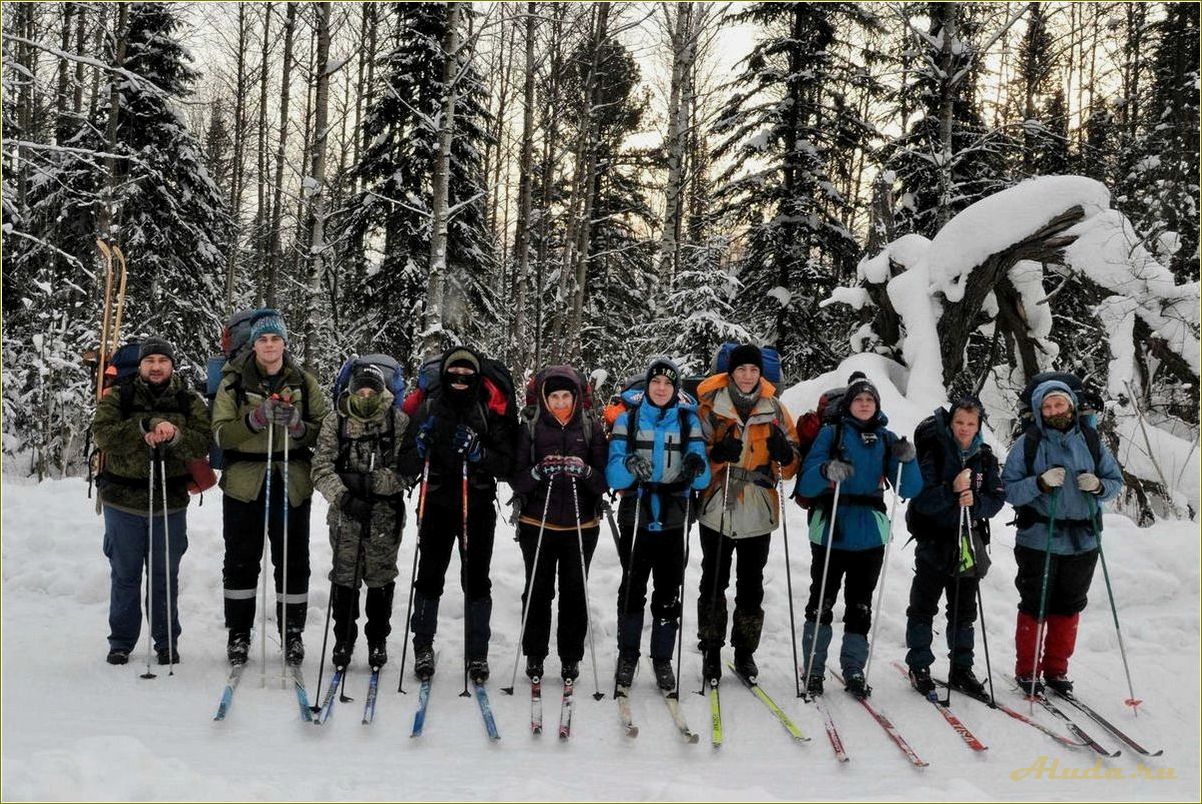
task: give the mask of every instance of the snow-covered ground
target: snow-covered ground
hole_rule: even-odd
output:
[[[1090,769],[1098,759],[1086,750],[1066,750],[1033,729],[972,702],[953,702],[954,709],[991,748],[975,756],[889,664],[903,656],[904,611],[913,549],[892,550],[873,674],[874,699],[931,765],[915,770],[860,707],[838,692],[828,696],[852,761],[837,765],[816,712],[794,698],[783,548],[778,537],[766,576],[768,624],[759,657],[763,683],[813,740],[795,745],[758,702],[733,681],[722,686],[726,744],[719,750],[678,740],[645,666],[636,680],[632,709],[642,732],[634,741],[623,736],[612,699],[592,701],[593,677],[585,662],[571,743],[529,735],[526,690],[520,679],[518,697],[505,696],[519,624],[520,556],[507,525],[500,527],[494,561],[493,703],[503,740],[490,745],[474,702],[458,697],[462,606],[453,584],[445,599],[439,648],[443,668],[434,687],[425,734],[417,741],[408,736],[417,695],[397,695],[397,660],[387,667],[374,726],[359,724],[366,678],[361,655],[347,690],[357,702],[339,706],[325,729],[300,724],[292,694],[279,688],[277,664],[264,690],[253,661],[226,723],[211,721],[226,671],[221,613],[221,507],[215,491],[190,512],[190,543],[181,576],[182,663],[173,677],[139,678],[145,667],[105,665],[108,568],[100,549],[102,528],[79,479],[34,484],[6,476],[3,480],[3,799],[8,800],[565,800],[592,799],[675,800],[886,799],[904,800],[1198,799],[1199,547],[1194,523],[1167,523],[1142,531],[1120,516],[1106,517],[1109,558],[1137,691],[1146,700],[1138,719],[1124,709],[1126,690],[1102,580],[1098,577],[1073,666],[1081,693],[1138,738],[1167,750],[1144,764],[1175,779],[1135,778],[1141,761],[1129,752],[1101,763],[1132,778],[1063,780],[1014,777],[1045,757],[1064,768]],[[1012,663],[1013,584],[1012,532],[995,527],[994,566],[984,591],[994,669],[1006,672]],[[608,536],[601,541],[590,582],[602,691],[613,670],[614,604],[619,568]],[[315,523],[306,674],[315,682],[327,593],[328,543]],[[795,596],[799,611],[810,565],[801,510],[788,515]],[[683,707],[692,725],[704,733],[709,711],[703,698],[687,693]],[[699,657],[685,641],[685,690],[698,688]],[[699,558],[695,550],[688,578],[687,627],[692,631]],[[399,659],[404,597],[400,593],[392,655]],[[413,539],[407,533],[400,560],[407,572]],[[548,694],[545,719],[554,721],[558,707]],[[324,505],[316,504],[312,521],[322,522]],[[1009,691],[1001,692],[1011,704],[1024,707]]]

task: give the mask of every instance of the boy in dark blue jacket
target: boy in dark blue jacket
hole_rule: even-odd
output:
[[[929,669],[936,658],[931,650],[933,621],[942,596],[947,593],[947,641],[951,665],[947,683],[979,698],[986,691],[972,671],[978,586],[990,563],[985,549],[988,521],[1002,509],[1005,494],[996,457],[982,439],[981,428],[984,416],[980,402],[972,397],[963,397],[946,410],[942,408],[916,430],[914,439],[923,482],[922,490],[910,503],[905,521],[916,542],[915,573],[910,592],[906,632],[907,658],[911,681],[917,691],[929,697],[936,691]],[[968,528],[963,527],[966,508]]]
[[[695,407],[678,401],[680,373],[675,363],[665,358],[655,358],[647,369],[645,394],[629,390],[623,397],[627,410],[616,418],[611,437],[606,475],[609,485],[623,494],[618,510],[619,556],[624,571],[618,594],[618,660],[615,678],[617,687],[630,687],[639,658],[648,576],[655,577],[650,608],[653,616],[650,653],[658,687],[671,691],[676,685],[671,663],[681,611],[686,502],[690,494],[708,487],[710,474],[705,441]]]
[[[804,463],[797,494],[818,500],[810,515],[810,537],[812,544],[811,585],[803,634],[803,649],[807,662],[813,647],[813,663],[805,668],[809,695],[821,695],[828,648],[832,637],[831,621],[840,583],[844,584],[845,616],[840,662],[848,691],[863,699],[870,694],[863,671],[867,661],[872,597],[882,566],[889,528],[883,489],[895,482],[901,465],[900,496],[911,499],[923,488],[913,445],[886,429],[888,419],[880,409],[880,394],[869,380],[860,375],[848,387],[840,404],[839,422],[823,426]],[[841,487],[832,545],[827,545],[835,486]],[[832,546],[824,593],[820,593],[828,547]],[[823,597],[819,618],[819,595]]]

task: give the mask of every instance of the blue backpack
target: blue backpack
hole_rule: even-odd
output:
[[[394,398],[393,405],[401,409],[405,396],[405,380],[402,367],[397,360],[388,355],[373,353],[349,358],[343,363],[336,375],[333,385],[333,399],[335,403],[348,388],[354,368],[361,365],[373,365],[380,369],[384,377],[385,383]]]
[[[781,359],[778,351],[774,348],[765,346],[761,348],[763,363],[762,376],[773,384],[779,384],[781,380]],[[730,355],[740,344],[736,342],[728,342],[721,345],[713,358],[711,366],[711,374],[717,374],[727,372],[729,365]]]

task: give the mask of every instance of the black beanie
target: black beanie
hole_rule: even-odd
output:
[[[161,355],[167,358],[171,362],[174,368],[176,362],[172,346],[163,339],[152,337],[143,341],[140,346],[139,353],[139,362],[149,356],[154,355]]]
[[[666,377],[678,392],[680,388],[680,371],[676,364],[667,357],[653,359],[648,368],[645,378],[646,385],[649,387],[652,379],[659,376]],[[664,407],[670,407],[676,403],[677,399],[675,393]],[[645,397],[649,403],[649,397]]]
[[[727,373],[731,375],[738,366],[750,364],[756,366],[762,373],[763,369],[763,361],[762,352],[759,347],[751,344],[741,344],[732,351],[729,359]]]
[[[843,397],[841,406],[844,411],[850,411],[850,407],[853,400],[862,393],[869,393],[874,399],[878,414],[881,410],[881,402],[879,392],[872,382],[861,374],[860,378],[855,379],[851,381]],[[854,373],[851,377],[855,377]]]
[[[577,394],[577,385],[565,376],[554,375],[547,378],[543,385],[543,395],[548,397],[551,393],[559,391],[569,391],[574,398]]]
[[[383,374],[380,368],[371,364],[363,364],[354,368],[349,386],[350,392],[354,393],[364,388],[370,388],[378,394],[383,392],[385,385]]]

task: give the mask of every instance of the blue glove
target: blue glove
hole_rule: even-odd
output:
[[[429,450],[430,444],[433,438],[433,430],[435,423],[435,419],[432,415],[424,421],[417,432],[415,440],[417,450],[419,457],[425,459]]]
[[[471,463],[477,463],[483,458],[484,450],[478,434],[470,427],[461,423],[457,428],[454,437],[453,444],[457,453]]]

